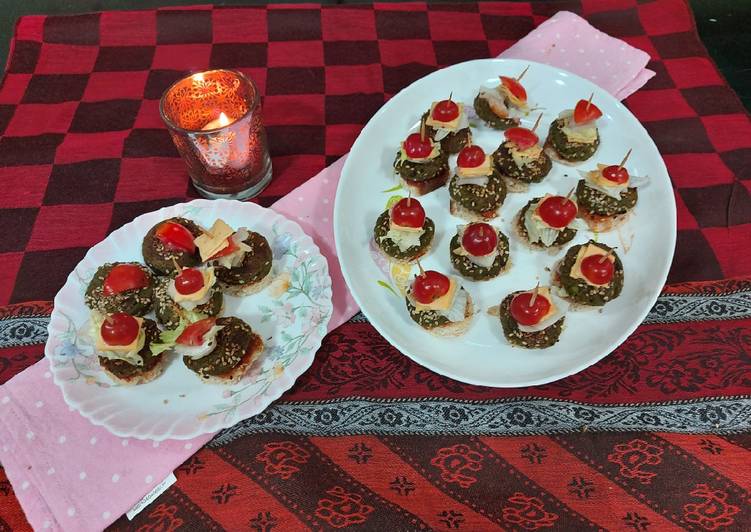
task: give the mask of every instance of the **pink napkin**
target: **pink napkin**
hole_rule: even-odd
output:
[[[30,523],[37,529],[101,530],[122,515],[214,435],[205,435],[189,441],[166,441],[161,443],[118,438],[100,427],[96,427],[65,405],[60,390],[52,383],[47,360],[43,360],[0,387],[0,460]],[[642,86],[654,73],[644,68],[649,58],[645,53],[596,30],[579,16],[561,11],[501,55],[505,57],[538,61],[569,70],[593,81],[619,98],[624,98]],[[298,222],[315,241],[328,260],[333,286],[334,308],[328,330],[338,326],[357,312],[358,308],[347,289],[337,262],[333,233],[333,211],[335,192],[346,155],[277,202],[272,208]]]
[[[560,11],[502,53],[499,57],[535,61],[564,69],[591,81],[609,92],[621,101],[644,85],[656,73],[645,68],[651,58],[647,53],[602,32],[590,25],[586,20],[571,12]]]

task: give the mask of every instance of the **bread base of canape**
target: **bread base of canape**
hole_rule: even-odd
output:
[[[521,193],[527,192],[529,188],[529,184],[514,178],[503,175],[503,177],[508,192]]]
[[[401,264],[405,265],[412,264],[426,255],[431,251],[433,244],[432,240],[431,243],[426,246],[425,249],[413,257],[409,259],[399,259],[392,256],[388,254],[376,243],[376,247],[381,255],[385,258],[392,263]]]
[[[447,167],[446,170],[439,175],[433,178],[425,180],[409,180],[400,176],[400,182],[403,188],[411,192],[412,196],[422,196],[446,185],[449,178],[449,170]]]
[[[450,214],[458,217],[470,222],[487,222],[498,217],[498,211],[494,211],[492,216],[488,217],[474,211],[472,211],[463,206],[459,203],[452,199],[450,199]]]
[[[155,366],[149,370],[129,377],[120,377],[108,370],[107,370],[105,366],[101,366],[103,371],[113,381],[121,385],[128,386],[134,386],[147,383],[159,377],[163,372],[166,366],[165,356],[161,355],[161,358]]]
[[[627,222],[631,215],[631,211],[624,214],[609,216],[594,215],[585,210],[583,207],[580,207],[578,215],[588,226],[593,231],[599,233],[609,232],[617,228]]]
[[[238,285],[230,285],[226,283],[219,283],[220,288],[224,293],[235,296],[242,297],[255,294],[261,291],[269,285],[273,278],[273,272],[271,269],[268,274],[260,280],[254,283]]]
[[[459,322],[454,322],[424,330],[434,335],[440,337],[457,337],[466,333],[471,323],[474,312],[473,302],[470,295],[468,293],[465,311],[465,319]]]
[[[563,158],[559,155],[557,151],[553,146],[549,139],[544,143],[544,151],[552,160],[561,164],[573,167],[577,166],[585,162],[591,158],[597,151],[593,152],[591,156],[584,160],[578,161],[570,161]]]

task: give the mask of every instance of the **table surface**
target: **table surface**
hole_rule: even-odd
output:
[[[552,521],[561,529],[675,529],[699,522],[705,510],[713,513],[709,526],[750,524],[748,459],[751,436],[733,433],[748,429],[750,381],[751,283],[739,279],[679,284],[669,286],[643,326],[608,358],[582,373],[543,387],[503,390],[464,385],[421,368],[392,348],[363,319],[352,320],[328,335],[311,368],[289,392],[262,415],[235,426],[177,468],[178,482],[134,522],[118,521],[117,529],[203,523],[208,528],[267,530],[334,527],[343,517],[373,529],[489,529],[489,522],[508,529],[531,511],[539,525]],[[23,171],[29,195],[3,195],[9,238],[2,241],[26,266],[12,270],[0,262],[7,301],[49,300],[86,247],[135,215],[190,196],[181,164],[153,106],[173,75],[214,62],[236,61],[232,49],[254,49],[253,42],[210,44],[212,16],[223,39],[252,40],[247,21],[260,21],[272,39],[259,47],[299,53],[316,65],[289,64],[290,53],[259,54],[253,67],[267,97],[283,104],[269,105],[266,118],[278,175],[260,200],[268,204],[345,152],[368,117],[396,90],[441,65],[496,54],[527,32],[549,6],[409,6],[411,14],[383,5],[365,9],[225,10],[129,15],[130,25],[108,34],[108,53],[86,47],[99,36],[96,16],[26,21],[15,63],[2,92],[8,128],[0,141],[0,171],[11,177]],[[666,26],[661,8],[684,9],[682,1],[642,2],[619,0],[630,9],[584,14],[607,30],[653,51],[656,77],[626,102],[662,150],[674,180],[681,232],[673,282],[751,275],[751,263],[739,261],[733,244],[748,236],[750,208],[748,116],[704,55],[685,10]],[[42,357],[49,303],[0,306],[0,325],[10,324],[24,345],[0,342],[0,383]],[[13,492],[0,470],[0,520],[20,519]],[[202,63],[188,66],[180,43],[192,27]],[[286,30],[289,19],[303,25],[315,46],[300,47]],[[107,179],[108,187],[86,187],[71,197],[71,183],[86,183],[92,174]],[[46,132],[60,147],[29,145],[28,137]],[[321,28],[335,28],[344,45],[321,37]],[[119,60],[138,70],[124,84]],[[290,435],[289,422],[293,413],[304,417]],[[369,418],[375,429],[364,431],[356,424]],[[112,53],[113,40],[132,49]],[[304,104],[308,113],[283,114]],[[301,71],[313,73],[313,83],[306,83]],[[70,217],[84,210],[100,216]],[[38,46],[45,34],[54,46]],[[91,162],[106,153],[113,161]],[[70,102],[87,110],[77,114]]]
[[[744,0],[688,0],[693,10],[700,36],[711,56],[731,86],[740,97],[747,109],[751,109],[751,61],[748,55],[737,51],[751,49],[751,34],[747,30],[747,21],[751,19],[751,2]],[[4,64],[8,51],[8,45],[12,36],[14,21],[21,16],[31,14],[66,14],[105,10],[147,9],[161,6],[203,4],[209,1],[198,2],[187,0],[78,0],[74,1],[46,0],[26,0],[22,2],[10,2],[4,8],[4,15],[0,20],[0,64]],[[218,0],[210,3],[218,5],[243,5],[266,4],[267,0]],[[324,4],[352,4],[363,3],[363,0],[320,0]],[[300,0],[281,0],[276,3],[294,3]]]

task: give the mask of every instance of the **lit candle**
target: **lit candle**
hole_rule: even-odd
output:
[[[203,126],[202,130],[209,130],[218,128],[226,126],[231,122],[224,112],[221,112],[218,118],[213,120],[209,122]]]

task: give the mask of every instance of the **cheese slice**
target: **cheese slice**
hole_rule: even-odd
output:
[[[597,164],[597,170],[589,171],[589,180],[594,184],[603,187],[622,190],[628,188],[630,179],[630,177],[623,183],[616,183],[606,178],[603,174],[604,169],[607,168],[607,165],[601,164]]]
[[[546,286],[540,286],[537,290],[537,297],[541,297],[545,299],[549,302],[550,306],[547,313],[542,317],[538,323],[543,323],[552,316],[558,313],[558,309],[550,292],[550,288]],[[534,293],[534,290],[530,290],[525,293]]]
[[[569,307],[566,301],[560,299],[553,294],[548,287],[540,287],[538,290],[538,298],[541,292],[550,304],[550,309],[542,318],[539,322],[533,325],[524,325],[517,322],[517,327],[521,332],[532,333],[541,331],[549,327],[554,324],[564,316]]]
[[[464,112],[462,103],[455,102],[459,110],[457,117],[453,120],[448,122],[442,122],[433,118],[433,111],[438,102],[433,102],[431,105],[430,111],[425,123],[429,126],[454,131],[458,129]]]
[[[475,177],[482,176],[488,176],[493,172],[491,158],[486,155],[484,160],[479,166],[466,168],[468,167],[457,166],[457,175],[461,178]]]
[[[188,294],[182,294],[176,290],[174,279],[170,281],[167,290],[168,295],[177,303],[189,310],[193,310],[196,306],[204,304],[208,301],[210,295],[209,291],[216,281],[213,267],[209,267],[201,270],[204,283],[201,289],[195,292]]]
[[[594,121],[579,125],[574,122],[573,117],[573,110],[566,110],[559,114],[559,118],[565,119],[565,124],[562,131],[569,141],[573,142],[590,144],[595,142],[597,138],[597,129]]]
[[[598,287],[601,286],[606,286],[611,283],[597,284],[592,282],[584,276],[581,270],[581,265],[584,259],[590,256],[597,255],[605,255],[608,251],[593,244],[588,244],[585,246],[581,247],[577,255],[577,258],[571,270],[570,277],[576,279],[582,279],[589,285]],[[615,259],[614,254],[610,253],[607,260],[609,260],[614,263]]]
[[[101,323],[99,323],[97,327],[96,346],[97,351],[127,352],[135,349],[143,332],[142,328],[143,318],[137,317],[133,318],[138,322],[139,328],[139,333],[135,339],[128,345],[110,345],[105,342],[101,335]]]
[[[539,143],[524,150],[520,150],[514,143],[509,141],[506,145],[517,167],[521,169],[523,167],[538,160],[543,150]]]
[[[441,311],[445,311],[451,308],[458,289],[459,287],[457,282],[453,278],[449,277],[450,283],[449,289],[447,293],[427,305],[414,301],[415,307],[417,311],[426,311],[430,310]]]
[[[408,233],[418,233],[422,234],[424,231],[422,227],[401,226],[395,223],[389,212],[389,218],[390,218],[389,222],[390,230],[393,230]]]
[[[199,250],[202,261],[208,260],[209,258],[229,245],[228,239],[235,231],[230,227],[221,219],[217,219],[209,230],[197,237],[194,241]]]
[[[440,155],[440,149],[439,144],[435,143],[431,141],[432,149],[431,153],[426,157],[421,158],[417,158],[409,157],[406,152],[404,146],[404,142],[401,143],[400,154],[400,158],[402,161],[407,160],[414,162],[425,162],[434,159]]]

